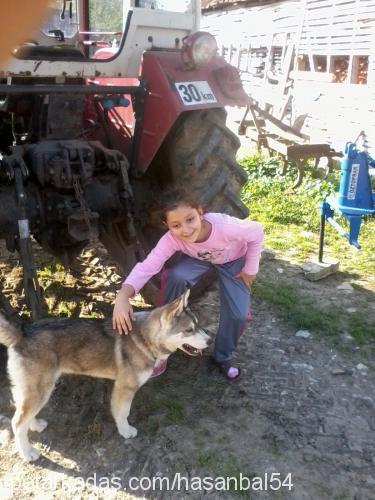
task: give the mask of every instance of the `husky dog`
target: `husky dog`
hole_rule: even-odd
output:
[[[120,434],[125,438],[136,437],[137,431],[127,420],[135,393],[151,376],[155,365],[180,348],[189,355],[196,355],[209,344],[210,337],[198,328],[196,317],[187,308],[188,292],[169,304],[155,309],[149,313],[137,313],[132,332],[121,336],[113,330],[111,320],[85,319],[47,319],[39,321],[25,328],[23,332],[9,323],[0,314],[0,342],[8,347],[8,369],[16,409],[12,422],[16,445],[21,456],[27,461],[33,461],[39,459],[39,454],[31,445],[28,439],[28,430],[40,432],[46,428],[47,421],[35,418],[49,398],[59,377],[64,374],[75,374],[115,380],[111,398],[111,411]]]

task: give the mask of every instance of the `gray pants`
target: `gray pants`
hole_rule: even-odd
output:
[[[230,359],[237,346],[238,341],[250,317],[250,290],[241,279],[232,278],[242,270],[244,263],[244,256],[234,261],[219,265],[196,259],[183,254],[176,264],[170,268],[164,268],[162,275],[161,296],[160,304],[167,304],[182,294],[187,288],[196,284],[202,274],[207,271],[210,267],[214,267],[218,275],[220,287],[220,317],[219,326],[215,341],[213,356],[219,363]]]

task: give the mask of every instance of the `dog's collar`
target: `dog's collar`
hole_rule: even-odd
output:
[[[130,337],[138,348],[146,357],[154,362],[161,356],[165,355],[169,356],[175,351],[169,351],[168,349],[164,348],[158,349],[157,353],[155,354],[154,350],[150,344],[150,348],[146,349],[144,345],[136,339],[136,335],[131,335]],[[147,344],[149,344],[149,341],[142,336],[143,341]]]
[[[153,353],[150,349],[150,351],[146,349],[144,345],[136,339],[136,335],[130,335],[130,338],[142,353],[149,359],[154,363],[157,358]],[[143,337],[142,338],[144,341]]]

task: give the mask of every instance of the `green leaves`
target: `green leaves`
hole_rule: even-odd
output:
[[[288,192],[296,176],[296,171],[291,164],[285,176],[280,175],[280,161],[276,158],[265,158],[257,154],[240,160],[241,165],[245,168],[249,176],[248,181],[243,188],[242,198],[249,208],[251,217],[261,221],[270,221],[288,224],[295,224],[302,225],[307,230],[318,230],[320,222],[320,204],[325,197],[336,190],[338,179],[337,173],[324,180],[318,177],[316,170],[307,166],[304,180],[302,186],[292,193]]]

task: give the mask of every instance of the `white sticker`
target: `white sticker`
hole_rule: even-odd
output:
[[[216,103],[217,101],[211,88],[207,81],[193,81],[191,82],[175,82],[176,88],[184,105],[188,106],[193,105],[212,103]]]
[[[29,223],[28,219],[21,219],[23,220],[18,220],[18,225],[20,237],[20,239],[27,239],[30,235],[29,227]]]
[[[352,164],[352,167],[349,181],[348,192],[347,196],[348,200],[354,200],[356,195],[358,180],[360,165],[358,164]]]

